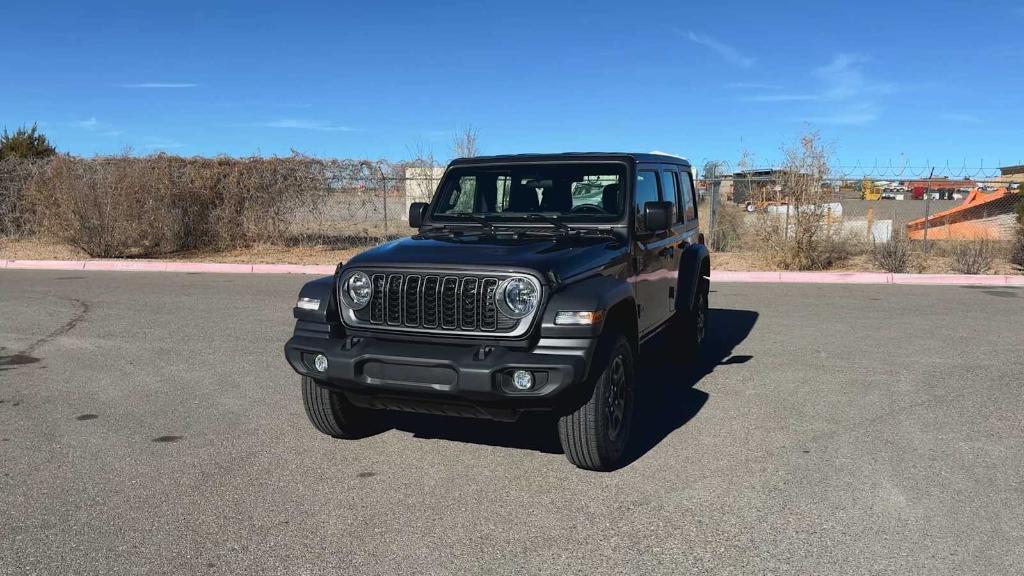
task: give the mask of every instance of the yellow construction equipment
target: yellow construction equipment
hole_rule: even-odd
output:
[[[862,199],[865,200],[876,201],[881,200],[882,194],[881,190],[877,189],[872,181],[864,177],[862,184]]]

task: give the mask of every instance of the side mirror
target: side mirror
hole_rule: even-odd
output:
[[[420,228],[424,221],[429,204],[424,202],[415,202],[409,205],[408,223],[411,228]]]
[[[670,229],[673,211],[673,203],[668,201],[649,201],[644,204],[644,212],[643,216],[644,228],[647,232],[659,232]]]

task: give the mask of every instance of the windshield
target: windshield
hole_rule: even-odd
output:
[[[468,219],[473,216],[494,220],[531,220],[529,214],[541,214],[569,222],[585,223],[612,222],[622,218],[624,207],[624,187],[626,168],[625,164],[607,163],[591,163],[567,164],[530,164],[499,166],[466,166],[453,168],[445,178],[432,214],[433,219],[440,221]]]

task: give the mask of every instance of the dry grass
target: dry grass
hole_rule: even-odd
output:
[[[912,256],[910,240],[898,229],[888,241],[873,244],[871,255],[875,264],[886,271],[894,273],[905,273],[909,268]]]
[[[1024,272],[1024,200],[1018,205],[1017,214],[1017,224],[1015,232],[1015,236],[1010,249],[1010,261],[1018,271]]]
[[[998,248],[992,241],[983,238],[971,241],[962,241],[954,243],[952,250],[952,267],[955,272],[963,274],[983,274],[988,272],[992,267],[997,256]]]
[[[0,259],[19,260],[79,260],[88,259],[89,255],[80,249],[62,242],[35,238],[0,238]]]
[[[179,261],[275,264],[335,264],[340,261],[346,261],[364,250],[364,247],[341,248],[328,246],[283,246],[268,244],[256,244],[251,246],[221,250],[197,250],[166,254],[158,258]],[[0,259],[21,260],[87,260],[92,258],[79,248],[59,242],[31,238],[7,239],[0,238]]]
[[[324,246],[302,245],[284,246],[268,244],[256,244],[252,246],[222,250],[196,250],[163,255],[158,259],[211,262],[278,264],[335,264],[340,261],[346,261],[368,248],[364,246]],[[30,238],[0,238],[0,259],[23,260],[83,260],[91,258],[84,251],[64,243]],[[765,263],[756,251],[736,251],[732,252],[716,252],[712,254],[712,266],[715,270],[738,271],[766,271],[779,270]],[[955,272],[953,258],[947,255],[935,255],[927,256],[915,251],[911,255],[908,273],[944,274]],[[831,270],[843,272],[886,272],[877,265],[869,253],[850,256]],[[1009,260],[997,258],[988,273],[1004,275],[1019,273]]]

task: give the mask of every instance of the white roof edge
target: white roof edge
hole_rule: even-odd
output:
[[[687,158],[679,155],[667,152],[656,150],[649,152],[650,154],[657,155],[667,156],[681,159],[689,162]]]

